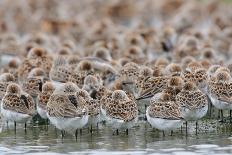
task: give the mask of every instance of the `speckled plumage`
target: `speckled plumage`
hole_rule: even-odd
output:
[[[153,127],[163,131],[168,130],[173,130],[181,126],[183,122],[183,119],[181,115],[179,106],[175,101],[171,101],[170,99],[170,95],[166,93],[162,92],[158,98],[154,100],[154,99],[151,100],[151,104],[149,106],[146,111],[146,116],[148,121],[152,126]]]
[[[20,86],[16,84],[13,83],[8,85],[6,93],[2,99],[1,112],[4,120],[6,120],[18,122],[25,122],[33,116],[34,113],[35,115],[35,107],[34,102],[31,96],[22,92]]]
[[[106,107],[106,119],[109,124],[111,124],[112,128],[115,129],[127,129],[133,127],[137,121],[138,113],[138,108],[136,103],[128,98],[125,92],[121,90],[117,90],[113,92],[111,96],[111,102],[108,103]]]
[[[77,97],[76,92],[78,91],[78,87],[73,83],[69,82],[64,84],[60,87],[55,89],[55,90],[51,96],[47,104],[47,115],[52,124],[53,124],[58,128],[61,130],[65,130],[72,133],[78,128],[82,128],[87,124],[88,120],[88,109],[86,105],[86,101],[81,97]]]
[[[188,83],[185,83],[184,87],[180,93],[176,96],[176,101],[178,105],[179,105],[181,109],[181,116],[187,120],[197,120],[201,118],[206,115],[208,108],[208,101],[206,95],[199,90],[195,85],[195,84],[191,82],[186,82]]]

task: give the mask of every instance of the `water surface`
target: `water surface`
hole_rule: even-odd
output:
[[[79,134],[76,143],[75,137],[70,135],[65,135],[65,137],[62,141],[61,135],[59,130],[57,130],[51,125],[47,128],[43,125],[28,125],[27,132],[25,133],[23,126],[17,125],[17,130],[15,134],[13,125],[9,125],[8,130],[6,126],[0,134],[0,154],[78,154],[150,154],[171,154],[175,155],[180,154],[206,154],[204,155],[213,154],[232,154],[232,148],[231,123],[224,124],[213,121],[203,120],[205,121],[199,122],[199,126],[200,126],[198,135],[195,135],[194,123],[189,123],[188,136],[185,135],[185,130],[184,126],[182,132],[178,130],[171,136],[170,132],[166,132],[163,137],[163,133],[151,128],[148,123],[141,121],[139,123],[135,128],[129,131],[129,135],[127,135],[122,130],[119,134],[114,136],[110,128],[104,125],[100,125],[98,130],[95,129],[92,134],[86,129],[84,129],[82,135]]]

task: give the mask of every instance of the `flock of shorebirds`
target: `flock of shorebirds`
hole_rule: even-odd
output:
[[[178,19],[165,26],[157,27],[148,26],[141,24],[137,26],[132,26],[117,24],[108,17],[98,21],[90,22],[82,19],[73,23],[61,21],[47,21],[43,23],[41,32],[34,35],[16,35],[8,32],[1,35],[0,42],[1,59],[0,94],[1,105],[0,112],[3,123],[14,122],[15,128],[18,123],[26,123],[32,119],[37,114],[62,132],[62,138],[66,132],[73,134],[77,137],[78,132],[87,127],[97,128],[99,124],[105,122],[117,135],[120,129],[128,134],[128,130],[139,124],[138,120],[143,117],[152,127],[162,131],[172,131],[182,128],[183,124],[187,125],[187,121],[196,121],[196,134],[197,132],[198,121],[211,112],[212,106],[219,110],[221,121],[226,121],[222,111],[228,110],[231,121],[232,107],[232,64],[230,60],[232,49],[232,27],[219,17],[214,20],[214,15],[202,15],[202,21],[198,23],[193,21],[195,14],[187,14],[189,18],[185,17],[184,9],[179,9]],[[195,2],[176,1],[190,10],[199,9]],[[220,12],[223,8],[215,8],[213,1],[204,13],[214,8],[213,12]],[[125,9],[120,4],[129,2],[115,3],[119,11]],[[204,29],[199,26],[205,19]],[[112,16],[120,15],[110,12]]]

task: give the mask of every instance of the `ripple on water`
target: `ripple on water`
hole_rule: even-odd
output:
[[[171,153],[174,155],[198,155],[198,153],[187,151],[182,151],[180,152],[179,151]]]
[[[172,152],[181,151],[185,151],[185,149],[183,148],[170,148],[168,149],[160,149],[160,151],[165,152]]]
[[[38,152],[34,153],[26,153],[26,155],[42,155],[40,154],[47,155],[67,155],[65,154],[60,153],[48,152],[44,152],[46,153],[42,152],[44,153]]]
[[[146,154],[146,151],[112,151],[114,152],[110,151],[101,151],[97,150],[99,151],[89,151],[75,152],[71,152],[68,154],[76,154],[80,155],[83,154],[98,155],[110,155],[108,154],[113,155],[127,155],[131,154],[136,155],[141,155]]]
[[[0,155],[2,153],[11,151],[11,149],[4,147],[0,147]]]
[[[43,151],[47,151],[49,148],[49,146],[20,146],[16,147],[16,149],[21,150],[35,151],[36,152]]]
[[[188,146],[196,149],[208,149],[217,148],[220,146],[213,144],[202,144],[200,145],[196,145]]]

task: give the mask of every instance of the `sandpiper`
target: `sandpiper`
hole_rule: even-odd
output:
[[[211,78],[209,82],[209,95],[212,103],[216,108],[220,110],[221,116],[221,120],[223,123],[223,110],[232,110],[232,99],[230,91],[231,85],[231,79],[230,74],[226,71],[221,70],[217,70],[214,77]]]
[[[196,135],[197,133],[197,129],[198,123],[197,121],[206,115],[208,108],[208,102],[207,98],[205,94],[199,90],[193,82],[186,82],[183,87],[183,88],[180,93],[177,94],[176,99],[177,105],[178,103],[180,107],[180,111],[181,117],[183,117],[186,121],[186,133],[187,131],[187,121],[196,121]]]
[[[47,79],[46,78],[45,71],[44,73],[43,69],[39,68],[34,68],[29,74],[27,78],[28,79],[25,79],[22,83],[22,87],[24,91],[25,91],[33,97],[36,98],[38,95],[42,90],[43,82],[44,84]]]
[[[137,104],[133,101],[129,99],[124,91],[120,90],[117,90],[112,93],[112,97],[110,103],[107,104],[106,109],[106,119],[107,123],[111,126],[114,131],[116,130],[117,134],[119,129],[125,129],[128,135],[128,129],[132,128],[135,124],[137,122],[138,116],[138,111]]]
[[[88,124],[90,128],[90,132],[92,133],[93,129],[93,127],[98,127],[98,122],[99,124],[101,120],[100,111],[100,105],[99,100],[98,100],[91,98],[91,97],[87,91],[81,89],[77,91],[77,96],[83,97],[87,104],[88,108],[88,113],[89,117],[88,120]]]
[[[96,98],[95,95],[97,90],[101,85],[101,79],[99,79],[95,76],[93,75],[89,75],[87,76],[86,76],[84,80],[84,84],[82,88],[83,89],[87,91],[90,95],[92,98]]]
[[[154,129],[155,128],[156,128],[164,132],[164,131],[173,130],[177,129],[178,128],[183,124],[184,120],[181,115],[179,106],[175,102],[170,100],[170,95],[166,93],[162,92],[159,98],[160,99],[155,100],[151,99],[151,103],[149,107],[147,108],[146,112],[146,116],[148,121]]]
[[[44,119],[48,119],[47,114],[46,108],[50,97],[55,89],[55,88],[51,82],[47,82],[43,84],[42,89],[42,91],[43,92],[39,93],[36,104],[38,114]]]
[[[66,131],[70,133],[75,133],[76,139],[77,137],[77,129],[82,129],[88,122],[88,110],[86,102],[82,97],[78,97],[76,94],[79,88],[73,83],[69,82],[61,85],[60,87],[56,88],[52,95],[51,95],[49,100],[47,104],[47,115],[51,123],[61,130],[62,136],[62,140],[64,136],[64,131]]]
[[[19,85],[14,83],[12,83],[7,86],[7,88],[6,93],[3,98],[2,100],[1,109],[1,113],[5,121],[9,121],[14,122],[15,126],[15,133],[16,131],[16,123],[25,123],[25,132],[26,130],[26,123],[29,119],[33,118],[32,117],[35,113],[35,108],[34,103],[32,97],[28,94],[23,93]]]

